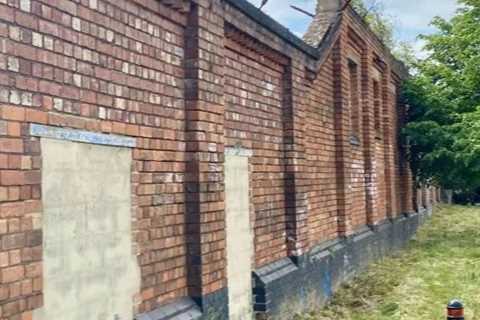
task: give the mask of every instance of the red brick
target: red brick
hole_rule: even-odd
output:
[[[5,186],[18,185],[22,185],[25,183],[24,172],[22,171],[18,171],[8,170],[10,171],[3,170],[5,171],[0,171],[0,184]]]
[[[34,292],[40,292],[43,288],[43,281],[41,277],[36,277],[38,278],[33,279],[33,288]]]
[[[0,19],[3,20],[11,22],[13,22],[14,18],[14,13],[13,8],[9,7],[5,5],[0,4]]]
[[[22,61],[26,62],[26,60],[35,61],[37,60],[37,49],[34,47],[30,45],[16,43],[15,46],[15,55],[22,58],[27,59]]]
[[[21,320],[33,320],[33,312],[31,311],[27,311],[22,313]]]
[[[15,80],[15,84],[18,89],[26,90],[31,91],[37,91],[38,89],[38,80],[35,79],[31,77],[16,75]]]
[[[10,202],[8,203],[0,203],[0,219],[8,217],[20,216],[21,215],[25,212],[25,204],[21,202]]]
[[[0,252],[0,268],[8,267],[9,265],[9,257],[8,252]]]
[[[28,279],[21,281],[21,291],[22,295],[27,296],[33,293],[33,281],[29,279]],[[23,318],[21,319],[25,319],[27,318]]]
[[[0,301],[7,301],[9,294],[8,289],[8,285],[6,284],[0,284]]]
[[[0,154],[0,169],[7,169],[8,167],[8,155],[6,154]]]
[[[44,124],[46,124],[48,121],[48,115],[46,112],[42,111],[28,109],[26,112],[26,121],[29,122]]]
[[[4,304],[2,308],[3,314],[4,316],[8,317],[19,313],[22,312],[22,300],[16,300],[18,301],[9,302]]]
[[[0,202],[4,202],[8,200],[9,199],[8,192],[8,188],[6,187],[0,187]],[[1,227],[0,229],[0,234],[1,232]]]
[[[10,120],[20,121],[24,121],[25,117],[25,109],[21,107],[15,107],[4,105],[0,105],[0,115],[3,119]]]
[[[22,26],[33,30],[37,30],[38,28],[38,20],[36,19],[32,19],[32,17],[30,14],[22,12],[18,10],[15,13],[15,21],[17,24]]]
[[[21,286],[20,282],[15,282],[17,283],[11,283],[9,286],[9,298],[12,299],[18,298],[21,294]]]
[[[8,168],[11,169],[21,169],[21,162],[22,156],[20,155],[9,155],[8,158]]]
[[[20,200],[20,188],[18,187],[9,187],[8,190],[8,200],[11,201],[15,201]]]
[[[35,278],[41,276],[42,276],[42,264],[38,262],[36,263],[31,263],[25,266],[25,276],[29,278]]]
[[[17,122],[9,122],[8,127],[8,135],[11,137],[20,137],[21,135],[21,124]]]
[[[23,279],[23,278],[25,274],[25,268],[22,266],[16,266],[12,267],[6,268],[1,269],[1,275],[2,283],[9,283],[17,281]]]
[[[24,174],[24,183],[29,185],[34,184],[40,184],[41,182],[41,176],[40,171],[25,171]]]
[[[23,142],[21,139],[9,138],[0,138],[0,150],[2,150],[2,152],[15,153],[22,153],[23,151]]]

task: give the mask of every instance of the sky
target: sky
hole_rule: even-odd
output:
[[[391,18],[394,23],[395,37],[396,41],[403,41],[411,44],[417,56],[424,57],[425,53],[422,47],[422,41],[417,39],[418,35],[432,33],[435,29],[429,25],[431,21],[436,15],[447,19],[453,16],[458,6],[456,0],[380,0],[384,8],[386,15]],[[298,36],[301,37],[306,30],[311,20],[311,18],[290,8],[290,5],[295,5],[310,12],[315,13],[316,0],[269,0],[263,10]],[[261,0],[248,0],[258,6]],[[372,0],[364,0],[368,6]]]

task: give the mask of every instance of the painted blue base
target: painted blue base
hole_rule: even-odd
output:
[[[405,215],[391,220],[387,220],[373,228],[366,227],[359,230],[350,237],[327,242],[316,247],[304,255],[295,259],[285,258],[263,267],[253,272],[254,296],[253,304],[257,319],[290,319],[294,313],[305,311],[314,304],[318,306],[325,304],[341,284],[352,279],[354,275],[361,271],[371,263],[404,247],[415,234],[419,226],[424,223],[431,214],[431,209],[417,213]],[[137,316],[135,320],[228,320],[228,293],[226,288],[217,292],[204,297],[198,301],[188,298],[184,298],[145,314]]]
[[[354,235],[344,239],[339,239],[319,245],[303,256],[295,259],[286,258],[257,270],[254,275],[255,286],[254,293],[254,308],[259,319],[287,319],[296,312],[304,311],[313,305],[319,306],[325,304],[340,285],[353,278],[355,274],[364,269],[371,263],[404,247],[415,234],[418,228],[427,218],[432,211],[422,211],[424,212],[402,216],[392,220],[387,220],[372,229],[367,227],[357,231]]]

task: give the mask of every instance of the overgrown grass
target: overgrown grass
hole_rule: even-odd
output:
[[[438,320],[445,319],[445,308],[448,301],[453,298],[460,298],[466,303],[466,320],[480,320],[480,209],[473,207],[445,206],[436,211],[432,219],[419,232],[415,239],[411,241],[407,249],[396,255],[371,266],[367,271],[339,290],[329,305],[320,310],[297,316],[294,320],[325,320],[330,319],[353,320],[382,320],[386,319],[409,320]]]

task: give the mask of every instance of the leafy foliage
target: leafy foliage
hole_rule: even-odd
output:
[[[351,4],[357,13],[362,16],[369,25],[372,30],[387,47],[392,48],[395,46],[394,36],[393,31],[393,24],[392,19],[388,18],[382,5],[380,1],[376,0],[365,1],[363,0],[353,0]]]
[[[480,187],[480,0],[460,0],[462,7],[457,12],[456,16],[449,21],[436,17],[432,23],[439,30],[435,34],[421,37],[426,41],[426,48],[430,53],[428,58],[415,64],[416,73],[406,85],[404,91],[404,97],[411,108],[409,113],[410,121],[405,131],[411,146],[411,159],[413,168],[421,181],[434,181],[447,188],[468,193],[472,193]]]

